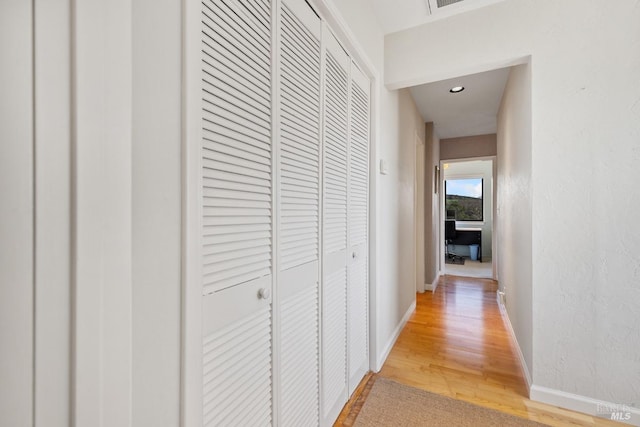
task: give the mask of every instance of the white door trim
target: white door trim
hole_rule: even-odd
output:
[[[425,203],[425,145],[416,130],[415,136],[414,157],[415,157],[414,166],[414,257],[415,261],[414,274],[414,282],[416,286],[416,290],[419,294],[425,292],[425,276],[424,272],[425,260],[424,258],[425,254]]]

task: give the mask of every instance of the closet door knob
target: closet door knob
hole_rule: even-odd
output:
[[[271,294],[271,290],[268,288],[262,288],[258,291],[258,295],[260,299],[265,299],[265,300],[269,299]]]
[[[354,260],[357,256],[357,254],[354,250],[352,253],[352,257]]]

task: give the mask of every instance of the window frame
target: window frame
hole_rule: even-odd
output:
[[[480,175],[458,175],[454,176],[451,176],[444,179],[444,212],[446,218],[447,206],[447,198],[448,194],[447,189],[447,181],[466,180],[480,180],[481,184],[481,218],[479,219],[460,219],[456,218],[456,222],[463,222],[484,223],[485,219],[484,192],[485,192],[484,183],[484,176]]]

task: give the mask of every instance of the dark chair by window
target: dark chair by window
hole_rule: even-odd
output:
[[[446,257],[450,259],[454,259],[459,256],[454,254],[449,251],[449,246],[456,238],[456,223],[455,219],[445,219],[445,237]]]

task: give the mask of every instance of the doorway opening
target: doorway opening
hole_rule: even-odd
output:
[[[458,160],[442,160],[440,166],[442,172],[441,195],[441,246],[443,255],[441,269],[446,275],[495,279],[494,256],[495,241],[494,237],[495,197],[495,157]]]

